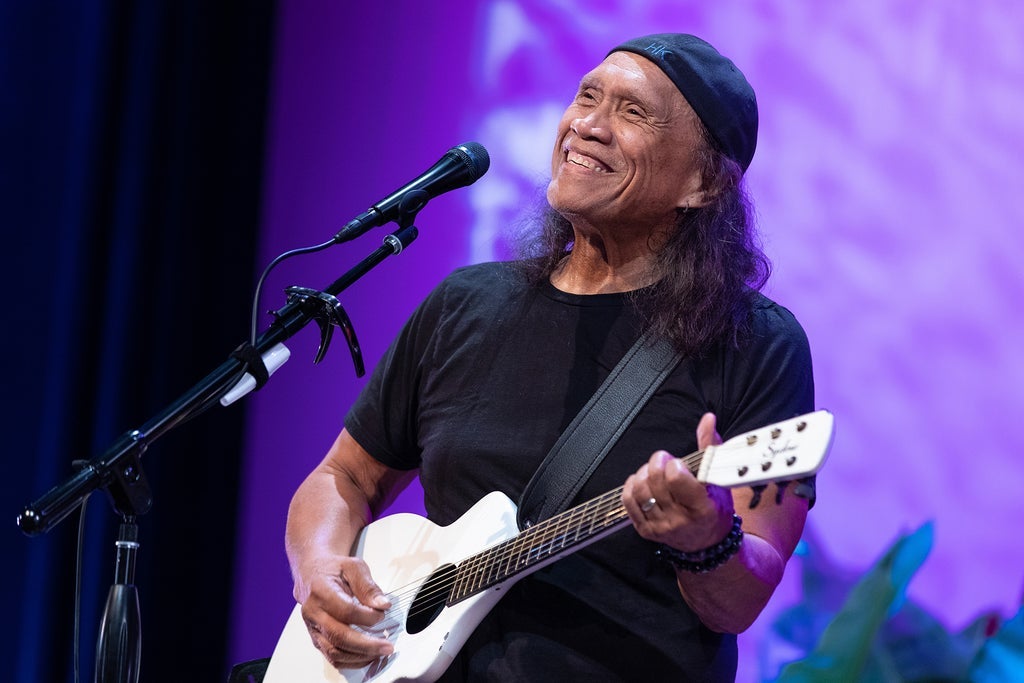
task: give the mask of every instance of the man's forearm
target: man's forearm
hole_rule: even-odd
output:
[[[764,608],[782,578],[786,561],[772,545],[754,534],[746,533],[740,551],[723,565],[705,574],[697,574],[684,570],[677,570],[677,580],[682,596],[706,626],[716,632],[739,634],[753,623]]]

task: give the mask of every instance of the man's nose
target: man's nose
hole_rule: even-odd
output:
[[[600,108],[595,108],[583,116],[578,117],[573,120],[570,127],[581,139],[589,139],[606,140],[609,135],[609,129],[607,123],[607,118]]]

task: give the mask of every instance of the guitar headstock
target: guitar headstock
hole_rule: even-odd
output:
[[[755,430],[730,439],[722,444],[707,448],[696,475],[699,481],[725,487],[753,486],[781,480],[789,481],[809,476],[817,472],[823,465],[831,445],[834,433],[834,416],[826,410],[819,410]]]

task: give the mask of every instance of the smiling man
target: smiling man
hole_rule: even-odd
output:
[[[415,475],[422,480],[428,517],[438,525],[453,525],[482,497],[496,490],[517,501],[558,437],[641,335],[649,334],[673,347],[681,359],[581,487],[574,504],[622,487],[621,501],[633,525],[535,572],[513,585],[466,638],[443,678],[454,681],[727,681],[735,678],[736,635],[751,625],[773,592],[801,533],[814,489],[808,480],[781,495],[773,483],[756,506],[753,491],[700,484],[680,457],[721,439],[814,410],[809,344],[792,314],[759,293],[770,269],[755,237],[743,179],[756,145],[757,108],[753,90],[732,62],[696,36],[664,33],[631,40],[615,48],[583,78],[557,129],[545,212],[534,240],[516,262],[480,264],[455,271],[421,304],[379,364],[322,464],[299,486],[289,512],[286,545],[302,615],[313,643],[336,667],[385,671],[394,656],[393,596],[378,588],[372,568],[352,551],[357,536]]]

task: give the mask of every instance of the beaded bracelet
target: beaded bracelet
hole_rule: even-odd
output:
[[[742,544],[743,532],[741,527],[742,519],[734,513],[732,528],[726,537],[717,544],[701,550],[692,552],[681,551],[663,544],[655,552],[655,556],[662,560],[670,563],[678,569],[700,574],[707,573],[725,563],[738,552]]]

